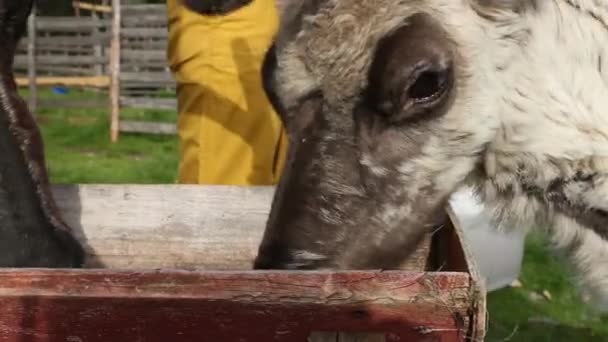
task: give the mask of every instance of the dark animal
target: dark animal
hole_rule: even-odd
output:
[[[0,0],[0,234],[0,267],[80,267],[84,259],[84,250],[73,236],[71,230],[64,222],[58,212],[50,191],[44,156],[42,139],[35,121],[22,98],[18,94],[12,70],[12,64],[17,43],[24,34],[28,17],[32,7],[33,0]]]

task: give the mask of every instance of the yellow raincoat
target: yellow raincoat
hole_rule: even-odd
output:
[[[262,88],[261,67],[264,55],[270,45],[278,26],[278,15],[274,0],[257,0],[226,15],[220,16],[207,16],[196,13],[186,8],[177,0],[168,0],[169,35],[167,55],[170,67],[177,82],[179,152],[180,156],[178,175],[178,183],[241,185],[274,185],[279,177],[284,158],[287,141],[281,122],[273,110]]]

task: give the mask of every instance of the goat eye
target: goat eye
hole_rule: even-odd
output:
[[[433,70],[429,70],[421,72],[418,76],[406,91],[406,96],[411,100],[417,103],[424,103],[438,99],[448,90],[448,79],[449,75],[447,70],[441,70],[437,71]]]

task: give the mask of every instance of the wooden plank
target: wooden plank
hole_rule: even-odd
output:
[[[79,86],[102,87],[108,87],[110,82],[109,77],[105,76],[98,76],[88,77],[36,77],[36,84],[39,86],[50,86],[54,85],[73,86]],[[16,80],[18,86],[28,86],[28,78],[18,77]]]
[[[122,12],[125,17],[133,15],[154,14],[159,14],[166,13],[167,8],[165,4],[124,4],[122,8],[121,7]]]
[[[132,60],[130,59],[139,60],[154,60],[163,61],[166,65],[167,61],[167,52],[163,49],[133,49],[123,44],[122,53],[121,57],[125,60]]]
[[[141,268],[174,267],[186,269],[249,269],[257,251],[257,246],[261,240],[274,190],[269,187],[246,187],[182,185],[98,185],[60,186],[53,186],[53,193],[66,220],[76,231],[80,240],[84,241],[92,264],[100,262],[111,268]],[[232,246],[227,249],[223,245]]]
[[[38,18],[37,29],[39,31],[52,31],[75,32],[89,33],[92,28],[97,28],[110,27],[111,21],[107,19],[102,19],[98,21],[92,21],[87,17],[57,16],[41,17]]]
[[[134,13],[125,15],[123,10],[123,19],[122,21],[123,27],[163,27],[167,26],[167,16],[166,11],[155,13],[146,12],[140,13]]]
[[[107,99],[103,98],[93,99],[75,99],[40,99],[38,104],[39,108],[54,109],[58,108],[67,109],[90,109],[94,108],[97,109],[105,107],[107,104]]]
[[[89,66],[93,64],[105,64],[109,62],[108,58],[103,56],[85,55],[69,55],[65,54],[47,55],[40,55],[40,50],[36,59],[38,64],[53,65],[72,65],[70,66],[80,65]],[[89,49],[89,51],[93,52],[93,49]]]
[[[61,75],[57,77],[92,77],[90,72],[90,68],[70,66],[44,65],[37,65],[37,78],[44,77],[53,77],[56,75]],[[24,63],[20,63],[15,66],[14,70],[23,70],[23,73],[27,74],[28,70],[26,65]],[[21,72],[17,72],[17,74],[21,74]]]
[[[121,81],[124,82],[134,81],[139,82],[154,82],[171,83],[175,83],[172,74],[167,71],[165,72],[122,72],[119,76]]]
[[[28,105],[30,110],[34,115],[37,111],[37,98],[36,67],[36,15],[35,4],[28,18],[28,28],[27,32],[28,42],[27,64],[29,89],[28,100]]]
[[[164,135],[175,135],[177,132],[175,123],[152,122],[134,121],[128,121],[122,120],[120,123],[120,132],[137,133],[153,134]]]
[[[93,47],[94,53],[95,58],[103,58],[104,54],[104,43],[98,39]],[[103,64],[98,64],[93,66],[95,75],[99,76],[104,74],[105,69]],[[100,17],[97,12],[93,11],[91,14],[91,19],[95,21],[99,21]],[[100,32],[98,28],[94,28],[96,29],[92,29],[91,36],[97,36]],[[109,62],[109,58],[104,60],[104,64]],[[110,12],[111,14],[111,9],[108,5],[106,7],[110,8]]]
[[[133,108],[148,109],[158,109],[171,110],[175,111],[177,108],[177,100],[174,98],[148,98],[126,97],[122,96],[121,99],[121,106]]]
[[[147,38],[152,38],[154,37],[166,39],[168,38],[168,33],[167,28],[124,28],[122,34],[124,38],[142,37]]]
[[[110,138],[113,143],[118,140],[119,128],[120,102],[120,90],[121,48],[121,42],[120,38],[122,33],[121,28],[121,4],[120,0],[112,0],[112,8],[114,9],[112,17],[112,36],[110,48],[110,67],[109,65],[110,77]]]
[[[472,304],[468,296],[469,280],[467,273],[424,274],[401,272],[242,272],[124,271],[88,270],[0,270],[0,306],[4,309],[0,319],[0,340],[20,341],[26,336],[28,342],[82,341],[93,342],[147,341],[151,342],[220,341],[225,342],[256,341],[305,342],[312,331],[376,332],[386,334],[386,341],[440,341],[444,342],[467,341],[462,322]]]
[[[37,43],[40,48],[45,49],[50,49],[58,47],[56,46],[69,47],[89,47],[99,43],[104,44],[109,44],[110,40],[110,33],[100,32],[101,33],[91,34],[84,36],[71,35],[67,34],[48,37],[37,37]],[[27,46],[28,42],[28,38],[25,38],[19,42],[19,47]]]
[[[73,1],[72,3],[74,8],[91,11],[93,12],[106,13],[112,13],[112,9],[110,6],[93,4],[92,3],[88,3],[77,1]]]
[[[476,263],[472,253],[468,247],[464,238],[464,233],[463,228],[457,218],[456,214],[451,206],[446,206],[446,214],[451,218],[450,222],[451,228],[451,240],[453,245],[451,254],[452,262],[459,262],[456,260],[462,257],[464,261],[464,266],[471,277],[471,284],[472,282],[470,297],[475,300],[472,309],[472,319],[467,337],[468,335],[472,341],[483,341],[485,337],[487,325],[487,303],[485,282]]]

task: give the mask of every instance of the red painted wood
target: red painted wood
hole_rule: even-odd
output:
[[[88,342],[147,342],[216,341],[227,342],[254,341],[303,342],[311,331],[387,331],[387,341],[465,341],[470,321],[469,312],[474,303],[468,295],[471,282],[468,273],[353,272],[223,272],[68,270],[0,270],[0,341],[31,342],[51,341]]]

